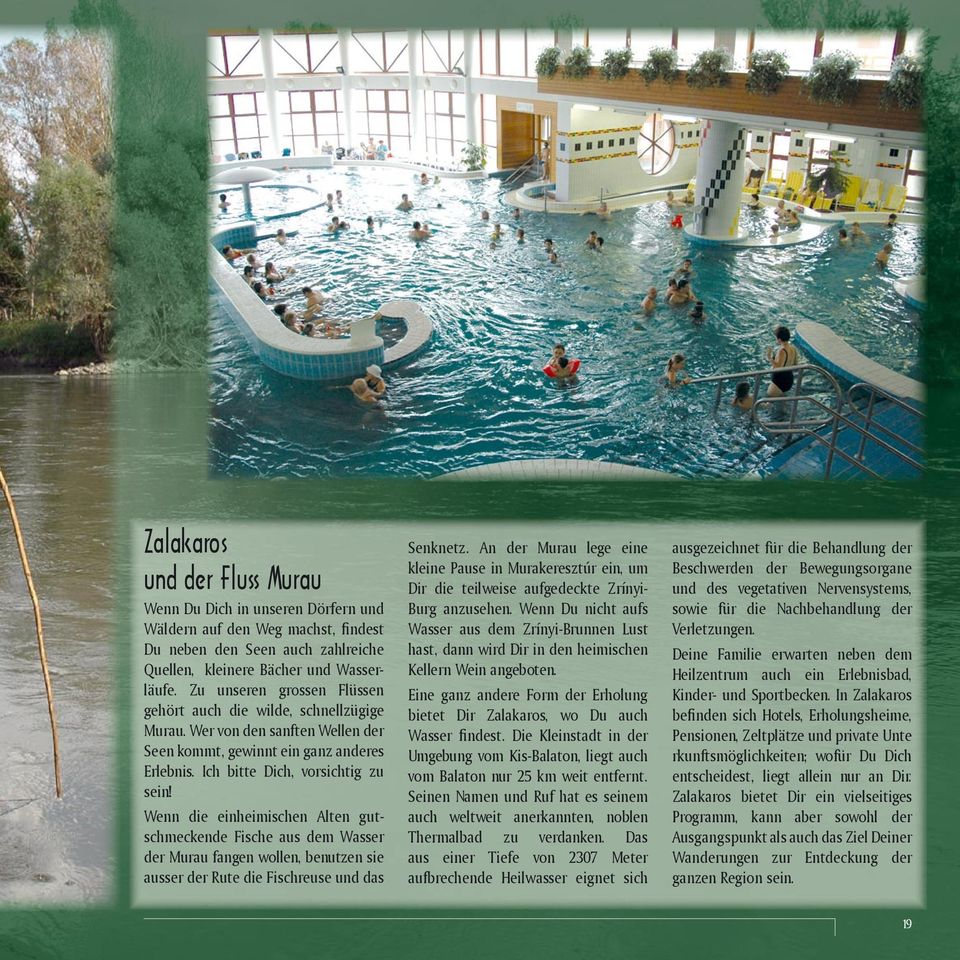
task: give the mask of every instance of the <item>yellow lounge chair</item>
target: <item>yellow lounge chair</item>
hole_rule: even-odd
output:
[[[828,197],[821,193],[818,193],[813,204],[812,209],[820,211],[828,211],[832,209],[834,204],[834,198]]]
[[[803,171],[794,171],[787,174],[786,179],[781,187],[778,197],[787,199],[791,199],[799,193],[803,186],[805,175]]]
[[[906,198],[906,188],[901,185],[891,185],[879,209],[884,211],[901,212],[905,206]]]
[[[856,204],[855,209],[858,211],[866,211],[877,210],[881,201],[881,197],[882,185],[880,180],[875,178],[871,178],[867,182],[862,195]]]
[[[860,195],[862,185],[862,181],[860,177],[851,175],[847,177],[847,183],[844,191],[837,201],[837,206],[842,207],[855,208]]]

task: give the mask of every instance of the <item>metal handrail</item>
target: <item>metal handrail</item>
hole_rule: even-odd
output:
[[[878,430],[913,453],[922,453],[922,447],[873,419],[878,397],[918,417],[925,417],[923,412],[878,386],[862,382],[854,384],[845,394],[838,381],[830,372],[812,363],[776,368],[776,371],[794,371],[796,375],[793,395],[759,396],[761,381],[775,371],[770,368],[758,369],[730,374],[719,374],[690,380],[689,384],[717,383],[714,404],[714,412],[720,407],[724,384],[733,381],[753,381],[751,417],[769,435],[804,435],[827,447],[828,452],[823,476],[828,480],[836,456],[875,478],[882,478],[863,462],[868,440],[917,470],[922,471],[922,464],[878,435]],[[808,372],[824,378],[834,399],[830,405],[810,394],[800,394],[804,374]],[[841,423],[861,436],[857,454],[853,456],[836,447]],[[790,418],[784,423],[762,419],[758,413],[768,405],[782,411],[784,403],[790,406]],[[822,417],[798,419],[798,407],[801,402],[808,403],[824,413]],[[866,413],[854,405],[854,401],[863,392],[869,398]],[[829,438],[817,432],[831,425]]]
[[[922,447],[910,441],[884,425],[873,421],[877,396],[880,395],[885,400],[906,411],[919,419],[925,419],[925,412],[876,385],[863,382],[859,382],[850,387],[847,393],[847,403],[851,412],[863,417],[865,429],[869,431],[871,426],[884,432],[917,453],[922,453]],[[854,402],[854,395],[862,391],[867,393],[868,399],[867,410],[865,414]],[[862,460],[865,451],[866,437],[862,435],[857,457]]]
[[[529,159],[523,162],[519,167],[515,169],[511,175],[504,180],[502,186],[507,187],[516,180],[520,179],[524,175],[539,161],[536,155],[532,155]]]
[[[813,437],[828,447],[828,454],[824,470],[824,478],[829,479],[834,457],[838,455],[847,462],[875,477],[880,476],[864,464],[861,452],[854,458],[836,447],[840,423],[862,436],[861,450],[868,439],[919,472],[923,470],[922,465],[840,411],[832,410],[814,396],[803,396],[765,397],[756,402],[754,409],[766,405],[790,403],[792,407],[791,423],[782,425],[757,419],[766,432],[774,435],[800,432]],[[796,406],[801,402],[810,403],[829,414],[828,424],[832,420],[830,440],[805,425],[810,421],[795,421]],[[891,435],[913,450],[921,449],[889,429]]]

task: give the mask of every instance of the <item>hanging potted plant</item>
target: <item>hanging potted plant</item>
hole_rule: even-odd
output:
[[[567,78],[578,79],[585,77],[590,72],[591,66],[590,62],[591,54],[590,47],[576,46],[570,52],[565,59],[563,67],[564,74]]]
[[[607,50],[600,65],[600,73],[607,81],[613,81],[623,78],[628,74],[632,57],[632,51],[628,48],[617,50]]]
[[[824,195],[831,198],[841,195],[846,190],[848,178],[841,168],[841,164],[846,159],[835,153],[830,153],[829,158],[816,173],[810,172],[808,179],[808,186],[815,192],[823,191]]]
[[[677,52],[674,48],[660,47],[653,47],[648,53],[646,60],[639,68],[639,72],[646,83],[650,84],[659,79],[669,84],[674,82],[679,74],[677,63]]]
[[[921,106],[923,99],[924,73],[923,60],[919,57],[901,53],[893,62],[888,80],[881,94],[881,103],[886,108],[896,107],[907,110],[915,109]]]
[[[703,50],[688,70],[686,77],[688,85],[696,88],[719,87],[729,83],[730,73],[734,65],[733,57],[729,51],[723,48]]]
[[[775,94],[784,80],[789,74],[789,66],[786,56],[783,52],[774,50],[755,50],[750,56],[746,80],[746,88],[749,93],[767,96]]]
[[[535,65],[535,69],[538,77],[547,78],[553,77],[557,72],[559,68],[562,52],[560,48],[556,46],[548,47],[541,51],[537,58]]]
[[[837,51],[816,59],[804,81],[804,87],[810,100],[816,103],[841,105],[851,103],[857,96],[859,85],[857,74],[861,61],[851,53],[843,51]]]

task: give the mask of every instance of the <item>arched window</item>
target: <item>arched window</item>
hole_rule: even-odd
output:
[[[643,171],[652,175],[657,175],[665,171],[671,163],[675,153],[675,134],[672,122],[664,119],[660,114],[654,113],[647,117],[639,134],[637,144],[638,158]]]

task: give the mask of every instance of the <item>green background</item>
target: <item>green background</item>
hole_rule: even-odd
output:
[[[749,484],[701,481],[681,484],[427,484],[417,481],[209,481],[207,467],[207,383],[201,367],[206,347],[206,202],[205,31],[279,25],[292,20],[337,22],[336,10],[294,0],[271,4],[242,0],[227,5],[179,0],[129,0],[122,5],[33,0],[6,0],[3,16],[10,24],[57,20],[116,27],[117,137],[116,292],[120,307],[118,349],[128,356],[154,355],[168,370],[115,378],[112,430],[119,469],[113,521],[117,588],[118,798],[115,887],[112,907],[55,910],[0,910],[0,958],[224,957],[464,957],[570,958],[673,957],[942,957],[955,952],[959,925],[954,892],[960,885],[956,845],[956,752],[958,661],[954,638],[960,613],[956,592],[960,530],[956,496],[958,351],[948,297],[960,214],[955,157],[960,86],[947,61],[960,50],[960,33],[953,5],[926,0],[911,6],[913,22],[942,35],[936,62],[942,73],[928,90],[928,197],[933,227],[927,242],[930,304],[926,316],[926,379],[929,384],[928,475],[919,484]],[[144,516],[206,519],[473,519],[790,520],[923,519],[927,521],[927,865],[926,910],[760,911],[745,896],[741,909],[722,911],[516,911],[455,911],[353,912],[219,913],[223,920],[151,920],[129,908],[127,782],[129,746],[128,686],[129,520]],[[498,0],[472,12],[417,0],[403,8],[373,0],[346,17],[352,26],[538,26],[562,12],[580,13],[596,25],[644,25],[675,20],[688,27],[798,24],[798,14],[812,24],[845,25],[864,11],[857,2],[797,0],[767,5],[739,0],[722,7],[694,2],[669,10],[616,2],[558,4],[529,0],[523,6]],[[209,915],[199,910],[177,912],[182,917]]]

